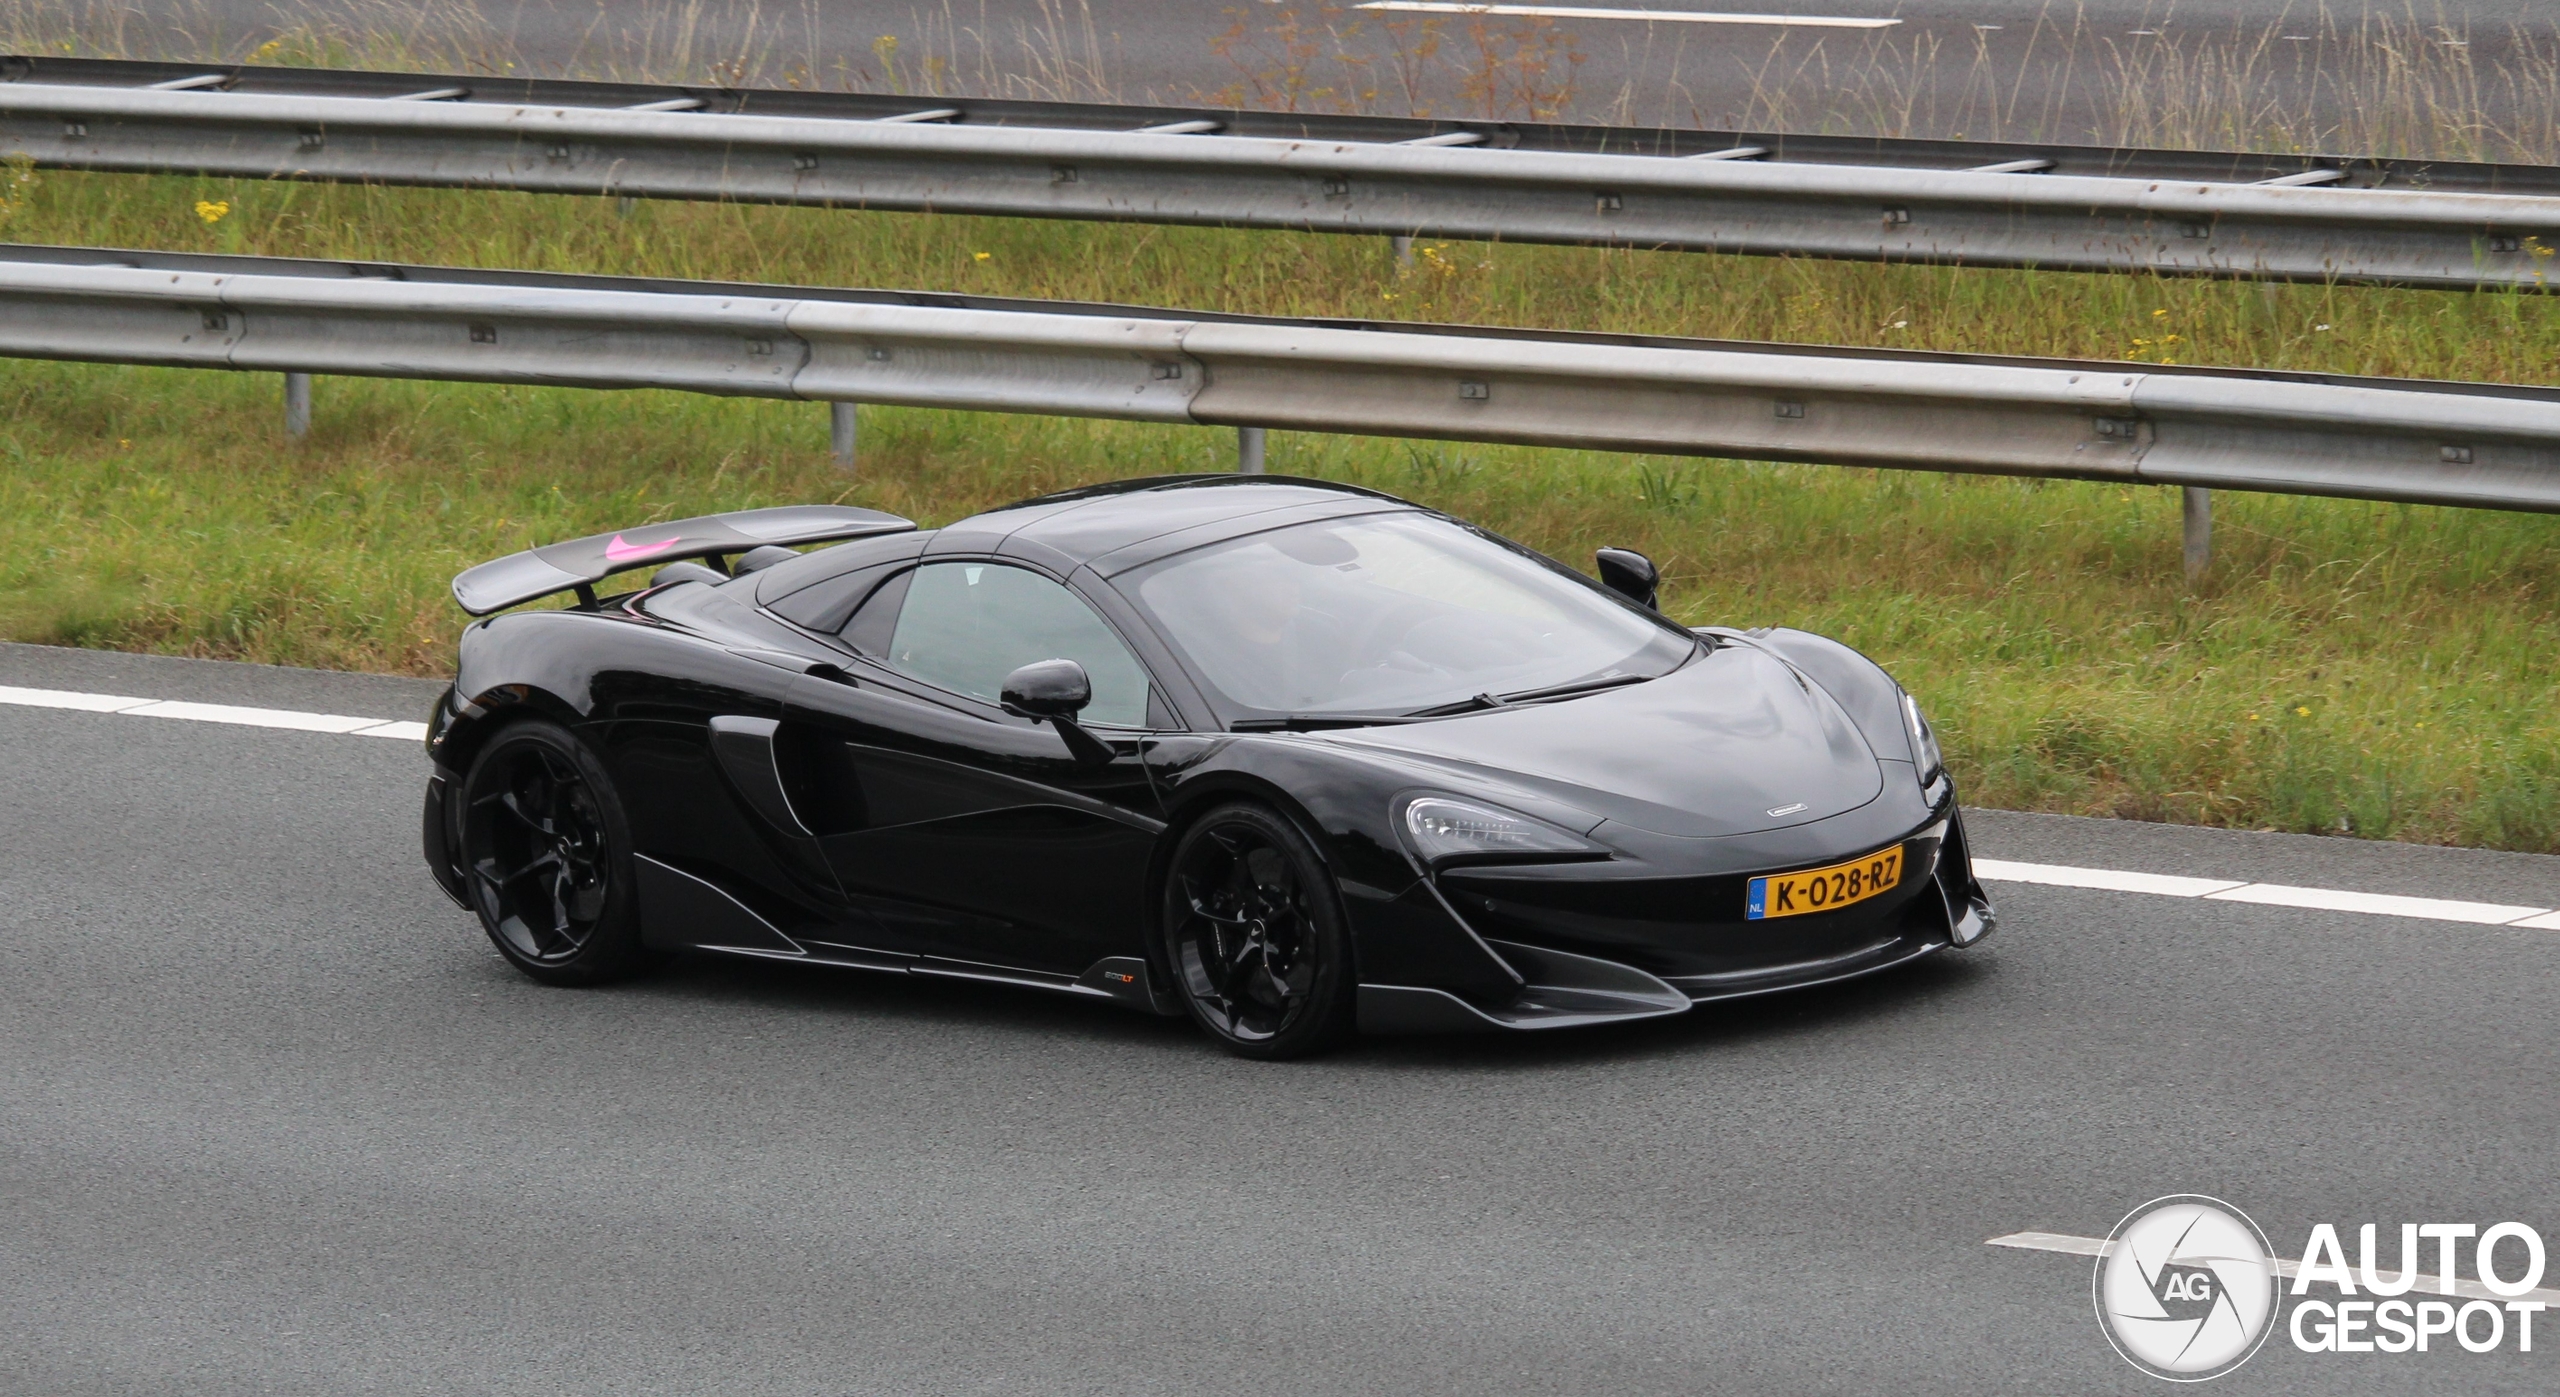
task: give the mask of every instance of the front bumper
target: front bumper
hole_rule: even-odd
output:
[[[1960,816],[1950,797],[1935,818],[1899,841],[1908,875],[1894,891],[1837,911],[1752,921],[1742,913],[1748,879],[1777,869],[1685,877],[1616,877],[1591,864],[1460,868],[1441,872],[1430,881],[1440,903],[1490,951],[1520,972],[1524,987],[1508,1000],[1479,1002],[1436,991],[1363,985],[1361,1006],[1364,1031],[1445,1031],[1461,1027],[1539,1028],[1658,1016],[1699,1003],[1808,987],[1884,971],[1941,950],[1976,945],[1995,928],[1996,913],[1974,876]],[[1789,867],[1802,868],[1876,852],[1842,849],[1836,858],[1808,858]]]

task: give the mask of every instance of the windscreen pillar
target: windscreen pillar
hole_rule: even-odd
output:
[[[2207,571],[2210,559],[2211,521],[2211,491],[2196,487],[2182,487],[2183,541],[2183,560],[2185,576],[2191,582],[2199,581]]]
[[[283,375],[284,383],[284,430],[288,438],[299,440],[308,435],[311,413],[312,377],[308,372],[288,372]]]
[[[1238,456],[1236,470],[1238,474],[1257,475],[1265,473],[1267,442],[1267,428],[1247,426],[1238,428]]]
[[[830,447],[832,456],[839,467],[848,472],[855,468],[857,451],[857,405],[849,400],[830,403]]]

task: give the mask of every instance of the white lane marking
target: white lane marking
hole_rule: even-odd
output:
[[[2113,1244],[2103,1239],[2027,1230],[1986,1240],[1986,1245],[2096,1257],[2111,1253]],[[2511,1299],[2560,1304],[2560,1289],[2537,1288],[2515,1296],[2500,1296],[2476,1280],[2456,1279],[2450,1292],[2441,1288],[2435,1272],[2427,1270],[2413,1293],[2448,1294],[2499,1302]],[[2301,1264],[2293,1258],[2274,1258],[2275,1271],[2290,1281],[2298,1276]],[[2390,1274],[2398,1275],[2396,1265]]]
[[[118,712],[149,704],[152,700],[135,697],[0,686],[0,703],[96,712]]]
[[[428,733],[423,722],[256,707],[168,700],[0,685],[0,704],[328,733],[423,741]]]
[[[131,716],[143,716],[341,734],[379,725],[388,720],[288,710],[168,700],[122,711]]]
[[[1462,0],[1370,0],[1357,6],[1360,10],[1439,14],[1566,19],[1737,24],[1774,26],[1873,29],[1898,26],[1899,18],[1874,18],[1732,13],[1518,4],[1466,3]]]
[[[2110,1253],[2112,1247],[2106,1240],[2036,1231],[2025,1231],[1988,1239],[1985,1245],[2056,1252],[2096,1257]]]
[[[2245,882],[1979,859],[1973,861],[1976,877],[1989,881],[2029,883],[2269,905],[2538,929],[2560,929],[2560,912],[2553,909]]]
[[[2156,894],[2169,896],[2196,897],[2245,886],[2240,880],[2206,879],[2068,866],[2019,863],[1978,858],[1974,860],[1975,876],[1985,879]]]
[[[2545,913],[2547,909],[2267,884],[2253,884],[2208,894],[2207,898],[2301,908],[2354,912],[2497,925],[2504,925]]]

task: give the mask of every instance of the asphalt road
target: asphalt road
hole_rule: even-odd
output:
[[[1439,54],[1417,63],[1397,56],[1422,44],[1421,16],[1361,12],[1348,0],[800,0],[463,0],[418,9],[433,16],[477,10],[459,48],[546,71],[700,72],[718,63],[754,82],[891,85],[873,46],[883,34],[898,39],[898,85],[926,86],[925,63],[943,62],[942,91],[1185,103],[1299,68],[1309,89],[1375,89],[1374,108],[1400,114],[1416,101],[1440,115],[1524,115],[1523,87],[1555,95],[1568,50],[1585,56],[1571,80],[1571,116],[1690,126],[1853,130],[1984,139],[2114,140],[2130,94],[2178,126],[2180,113],[2227,95],[2235,71],[2252,97],[2243,126],[2265,125],[2261,109],[2313,112],[2315,128],[2335,125],[2365,89],[2319,82],[2364,60],[2393,68],[2423,101],[2455,100],[2454,66],[2468,61],[2494,124],[2532,124],[2549,89],[2548,54],[2560,35],[2560,7],[2509,0],[2224,0],[2214,5],[2132,0],[1571,0],[1567,7],[1900,20],[1882,29],[1563,17],[1543,75],[1533,61],[1483,62],[1469,20],[1441,17]],[[405,11],[356,0],[128,0],[127,42],[176,54],[239,53],[298,17],[353,14],[355,26],[403,26]],[[2401,26],[2390,53],[2333,42],[2371,12]],[[1524,20],[1486,20],[1494,51],[1506,55]],[[2496,81],[2501,69],[2524,76],[2524,102]],[[1278,33],[1293,10],[1303,17],[1296,47]],[[1218,41],[1241,24],[1244,41],[1221,57]],[[1268,86],[1252,105],[1281,105]]]
[[[1613,1031],[1529,1038],[1378,1042],[1291,1066],[1228,1059],[1181,1024],[1003,990],[701,961],[607,991],[544,990],[508,970],[427,880],[414,845],[422,755],[403,742],[0,706],[0,797],[12,838],[0,875],[0,1391],[50,1394],[289,1392],[976,1393],[2149,1392],[2093,1324],[2086,1260],[1984,1246],[2022,1228],[2100,1237],[2144,1199],[2195,1190],[2242,1205],[2289,1254],[2316,1221],[2519,1221],[2554,1231],[2551,1011],[2560,934],[2005,885],[2002,931],[1982,949],[1886,977]],[[1976,839],[1992,856],[2560,906],[2560,860],[1983,813]],[[0,646],[0,683],[412,717],[432,684]],[[2548,1393],[2560,1354],[2303,1355],[2278,1338],[2219,1391]]]

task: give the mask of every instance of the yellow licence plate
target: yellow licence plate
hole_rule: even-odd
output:
[[[1746,919],[1758,920],[1832,910],[1884,893],[1899,885],[1902,868],[1902,849],[1898,846],[1861,859],[1823,868],[1750,879],[1746,890]]]

